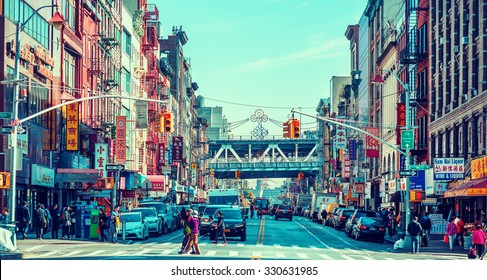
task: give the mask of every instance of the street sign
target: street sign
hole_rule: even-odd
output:
[[[411,165],[409,166],[410,170],[426,170],[430,169],[430,166],[428,165]]]
[[[123,171],[125,170],[125,166],[122,164],[107,164],[106,166],[106,170],[109,171]]]
[[[11,114],[12,116],[11,112],[0,112],[0,119],[11,119]]]
[[[1,133],[2,134],[7,135],[12,133],[13,126],[2,126]],[[17,130],[17,134],[26,134],[27,130],[22,128],[23,127],[18,127]]]
[[[401,149],[405,150],[409,150],[414,148],[414,130],[402,130],[401,133]]]
[[[401,177],[405,177],[416,176],[417,174],[417,172],[413,170],[401,170],[400,169],[399,174]]]

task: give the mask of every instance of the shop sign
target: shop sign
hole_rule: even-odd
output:
[[[353,189],[353,193],[358,194],[363,194],[365,192],[364,185],[365,184],[355,184]]]
[[[365,189],[364,191],[365,195],[365,199],[371,199],[371,184],[370,182],[366,182],[365,185]]]
[[[336,129],[336,134],[335,139],[336,143],[335,147],[338,149],[346,149],[347,144],[346,133],[345,127],[340,124],[341,125],[337,125]],[[339,117],[338,118],[342,119],[345,117]],[[339,120],[339,122],[342,122],[342,120]]]
[[[157,159],[158,165],[158,170],[162,170],[166,163],[165,153],[166,151],[166,147],[165,143],[159,143],[158,146],[158,161]],[[164,173],[163,171],[162,173]]]
[[[34,72],[39,75],[52,81],[53,79],[53,72],[52,67],[53,69],[55,63],[53,58],[49,56],[46,50],[39,46],[32,47],[27,44],[20,47],[20,54],[19,52],[20,59],[28,63],[29,64],[34,66]]]
[[[487,194],[487,188],[470,188],[468,189],[467,190],[467,195],[470,196],[486,196]]]
[[[342,174],[342,178],[350,178],[350,162],[348,154],[344,153],[343,154],[343,165]]]
[[[487,156],[485,156],[485,157],[477,159],[471,161],[471,179],[477,179],[482,178],[487,176],[487,166],[485,166],[485,163],[487,163]]]
[[[135,198],[136,196],[136,191],[134,190],[122,190],[122,196],[125,198]]]
[[[379,146],[380,148],[379,142],[377,139],[379,134],[379,130],[378,127],[367,127],[363,129],[370,134],[376,137],[375,139],[374,137],[364,134],[364,141],[365,157],[378,158],[379,156]]]
[[[380,191],[379,196],[381,197],[385,197],[386,190],[385,185],[385,181],[386,180],[382,179],[380,181]]]
[[[438,202],[437,203],[437,198],[426,198],[420,202],[424,206],[436,206]]]
[[[78,151],[79,147],[79,103],[74,103],[67,105],[66,124],[66,151]]]
[[[116,160],[115,162],[119,164],[125,164],[126,162],[126,116],[116,116],[116,141],[115,146]]]
[[[397,126],[400,127],[405,127],[406,125],[406,112],[405,103],[397,103]]]
[[[391,194],[395,193],[397,190],[396,181],[395,179],[393,180],[388,181],[388,193]]]
[[[183,156],[183,137],[179,136],[176,136],[172,137],[172,161],[175,162],[182,162]]]
[[[102,144],[98,143],[96,144],[95,145],[95,168],[100,171],[99,172],[99,176],[100,178],[104,178],[108,177],[108,173],[106,169],[106,167],[108,156],[108,144]]]
[[[435,182],[434,194],[437,195],[443,195],[444,193],[448,188],[448,182]]]
[[[444,235],[446,231],[446,229],[448,222],[444,219],[442,214],[430,214],[429,217],[431,221],[432,225],[432,227],[430,231],[430,234],[439,234]]]
[[[176,192],[185,192],[184,186],[182,185],[178,185],[180,184],[176,185]]]
[[[192,163],[191,166],[191,182],[194,187],[197,183],[197,165],[196,163]]]
[[[449,180],[464,179],[464,164],[465,162],[463,158],[435,158],[434,161],[434,180]]]
[[[55,173],[54,169],[41,166],[41,165],[36,164],[32,164],[31,167],[32,168],[31,173],[31,184],[33,185],[50,187],[54,187],[54,179]]]
[[[147,129],[148,127],[148,103],[145,101],[136,101],[136,119],[135,126],[136,124],[136,129]]]

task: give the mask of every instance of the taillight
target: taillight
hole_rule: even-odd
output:
[[[367,228],[367,227],[363,225],[362,225],[358,228],[362,230],[368,229]]]
[[[203,219],[203,222],[208,222],[209,220],[210,219],[207,218]]]
[[[385,228],[380,227],[378,230],[381,231],[385,231]]]
[[[292,213],[292,210],[291,209],[287,212]]]
[[[354,223],[355,218],[356,217],[352,218],[351,222]]]

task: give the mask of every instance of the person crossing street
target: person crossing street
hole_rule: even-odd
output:
[[[218,215],[217,226],[215,235],[215,239],[213,243],[217,244],[219,236],[222,235],[223,239],[223,243],[221,244],[227,244],[225,232],[225,224],[223,215],[221,211],[218,211],[217,214]]]

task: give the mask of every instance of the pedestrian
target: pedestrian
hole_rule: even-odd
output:
[[[225,224],[223,215],[224,214],[220,211],[217,212],[218,217],[216,230],[215,235],[215,239],[213,243],[217,244],[219,236],[222,235],[223,239],[223,245],[227,244],[225,232]]]
[[[46,208],[44,204],[43,203],[42,207],[44,211],[45,216],[47,221],[44,233],[45,234],[50,230],[48,229],[52,229],[52,217],[50,213],[50,212],[47,207]]]
[[[393,238],[395,234],[394,227],[394,211],[391,209],[390,209],[387,214],[387,217],[385,218],[387,229],[388,227],[388,233],[390,238]]]
[[[431,220],[429,217],[429,213],[427,211],[424,216],[421,218],[420,223],[421,226],[423,230],[423,236],[422,241],[423,239],[423,245],[426,247],[428,247],[429,241],[429,236],[432,225]]]
[[[62,225],[63,226],[62,231],[62,239],[64,240],[68,238],[70,240],[71,240],[71,236],[70,235],[72,223],[70,207],[69,205],[64,207],[61,215]]]
[[[476,228],[473,232],[472,237],[472,243],[473,247],[475,247],[477,254],[478,259],[483,259],[483,253],[487,244],[485,231],[484,233],[479,223],[478,225],[477,223]]]
[[[456,244],[462,246],[464,245],[464,232],[465,224],[460,215],[455,220],[455,222],[457,230],[454,244]]]
[[[77,221],[76,216],[76,212],[74,207],[70,207],[69,210],[70,208],[71,227],[70,225],[69,238],[70,240],[74,238],[75,238],[76,232],[76,225]]]
[[[198,219],[191,216],[191,210],[189,210],[185,213],[187,213],[187,224],[190,230],[190,238],[188,243],[184,249],[178,252],[180,254],[187,254],[190,248],[194,245],[195,250],[194,254],[199,255],[201,254],[200,249],[198,243],[198,229],[199,221]]]
[[[19,230],[22,234],[23,240],[27,239],[26,233],[28,232],[29,226],[31,224],[30,213],[28,206],[28,202],[24,201],[22,206],[19,210],[18,218],[19,226]]]
[[[59,237],[58,235],[60,223],[60,216],[58,204],[54,204],[52,208],[51,207],[52,226],[52,238],[54,239],[58,239]]]
[[[420,245],[419,240],[422,229],[421,225],[418,222],[418,217],[416,215],[407,227],[407,231],[411,239],[411,246],[412,254],[419,254],[419,249]]]
[[[110,229],[112,241],[112,243],[118,243],[118,232],[120,228],[120,206],[118,205],[116,205],[114,209],[112,211],[110,217],[111,222]]]
[[[7,224],[8,222],[8,215],[9,209],[6,207],[4,207],[1,214],[0,219],[0,223],[3,224]]]
[[[100,242],[104,242],[108,240],[108,236],[106,235],[106,231],[108,223],[108,217],[106,214],[104,208],[100,209],[99,218],[99,224],[100,238]]]
[[[250,206],[250,218],[253,218],[254,214],[254,206],[252,203]]]
[[[36,210],[36,233],[37,239],[42,240],[43,240],[43,236],[46,228],[47,228],[47,218],[45,210],[43,204],[38,204],[38,206]]]
[[[454,239],[455,236],[457,232],[457,230],[456,226],[454,222],[455,219],[453,218],[451,218],[450,222],[447,226],[446,233],[447,234],[449,239],[449,243],[450,251],[453,249]]]

